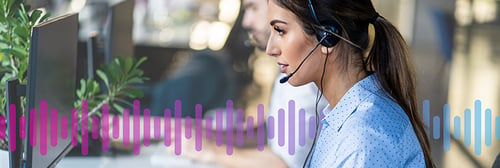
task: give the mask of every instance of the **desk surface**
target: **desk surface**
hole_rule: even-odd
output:
[[[142,146],[140,150],[141,150],[139,155],[113,156],[108,156],[96,157],[92,156],[84,157],[64,157],[61,161],[57,166],[57,168],[84,168],[93,167],[100,168],[98,167],[113,168],[123,168],[127,167],[134,168],[138,167],[149,168],[161,168],[165,167],[188,168],[194,167],[201,168],[216,168],[220,166],[214,165],[207,165],[196,163],[186,158],[172,154],[166,152],[166,147],[160,144],[147,147]]]

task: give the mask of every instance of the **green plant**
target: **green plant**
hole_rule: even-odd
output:
[[[30,6],[23,4],[24,1],[16,0],[0,0],[0,63],[1,61],[0,72],[1,76],[0,83],[0,87],[2,91],[0,95],[0,115],[5,115],[6,111],[5,88],[5,84],[8,79],[13,77],[17,77],[21,84],[26,84],[27,80],[26,77],[26,73],[28,65],[28,54],[30,45],[31,31],[32,27],[37,24],[46,20],[49,16],[49,14],[45,14],[40,10],[34,10],[30,12]]]
[[[24,0],[0,0],[0,115],[5,116],[6,114],[6,90],[5,86],[7,80],[13,77],[17,77],[21,84],[27,84],[26,74],[28,63],[28,54],[30,45],[31,31],[32,27],[37,24],[46,20],[49,16],[49,14],[45,14],[40,10],[34,10],[30,12],[30,6],[24,4]],[[0,149],[6,149],[6,139],[3,141],[0,140]],[[21,102],[25,102],[24,98]]]
[[[5,85],[7,80],[13,77],[17,77],[21,84],[27,84],[27,77],[26,73],[28,65],[28,56],[30,44],[31,32],[32,28],[37,24],[47,20],[50,14],[45,14],[39,10],[34,10],[30,12],[30,7],[24,4],[24,0],[0,0],[0,87],[1,91],[0,98],[0,116],[6,116],[6,90]],[[99,83],[92,79],[84,79],[80,80],[81,86],[77,91],[78,98],[74,103],[75,108],[81,109],[82,100],[87,100],[90,111],[88,116],[96,115],[101,116],[99,109],[105,104],[109,104],[113,112],[122,112],[124,105],[130,105],[129,99],[139,98],[143,96],[143,93],[133,86],[144,82],[147,78],[143,76],[143,71],[138,68],[140,64],[146,60],[144,57],[138,60],[131,58],[123,58],[119,57],[108,65],[101,65],[101,70],[97,71],[98,76],[103,82],[106,88],[105,92],[101,92]],[[6,139],[0,142],[0,149],[6,149]],[[21,106],[24,109],[25,100]],[[24,112],[26,110],[20,109]]]
[[[122,105],[130,106],[131,108],[132,105],[128,99],[142,98],[144,93],[134,86],[142,83],[149,78],[143,77],[143,71],[138,67],[147,59],[143,57],[138,60],[130,57],[126,58],[118,57],[108,65],[101,65],[101,69],[96,72],[99,77],[105,86],[107,92],[101,92],[99,83],[92,79],[81,79],[80,82],[81,87],[76,91],[78,99],[74,104],[77,109],[81,109],[82,103],[85,99],[88,103],[89,111],[88,118],[94,115],[101,116],[100,110],[104,104],[108,104],[112,112],[122,113],[124,109]]]

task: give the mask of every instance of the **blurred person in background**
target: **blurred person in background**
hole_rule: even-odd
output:
[[[300,146],[296,143],[294,154],[289,154],[289,141],[285,142],[284,146],[279,146],[277,136],[272,139],[268,139],[267,144],[262,151],[257,150],[256,146],[244,148],[234,148],[234,153],[230,156],[226,155],[226,150],[224,146],[219,147],[212,141],[204,140],[201,151],[195,151],[194,147],[195,143],[192,137],[190,140],[184,139],[181,155],[191,158],[196,161],[207,163],[214,163],[226,167],[302,167],[302,166],[313,143],[313,139],[307,139],[304,146]],[[323,109],[327,104],[326,100],[321,99],[318,104],[311,101],[317,98],[318,88],[312,83],[299,87],[294,87],[287,83],[280,84],[279,80],[285,76],[279,74],[274,82],[274,84],[267,116],[272,116],[278,120],[278,111],[281,108],[287,111],[290,99],[295,102],[295,114],[294,112],[295,123],[299,123],[299,109],[304,109],[306,113],[305,125],[309,125],[309,117],[315,116],[317,109]],[[248,31],[255,47],[262,51],[266,49],[268,39],[271,31],[269,25],[267,7],[267,0],[242,0],[243,16],[242,26]],[[285,135],[284,139],[288,139],[288,122],[289,114],[285,113]],[[298,142],[299,129],[295,127],[295,141]],[[274,126],[274,132],[278,133],[278,127]],[[305,135],[309,135],[307,128]]]

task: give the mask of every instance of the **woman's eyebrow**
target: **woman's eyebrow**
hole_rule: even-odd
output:
[[[272,26],[276,24],[277,23],[287,24],[287,22],[280,20],[275,20],[277,19],[270,21],[270,25]]]

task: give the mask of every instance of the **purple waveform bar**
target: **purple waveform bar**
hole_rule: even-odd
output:
[[[102,119],[101,123],[102,129],[102,147],[104,152],[107,152],[109,149],[109,106],[106,104],[105,103],[102,107]]]
[[[164,114],[164,145],[166,146],[170,146],[171,144],[171,110],[169,109],[165,109]]]
[[[190,116],[186,116],[185,119],[185,136],[188,140],[189,139],[192,137],[192,120]]]
[[[68,137],[68,117],[64,116],[62,116],[61,119],[61,138],[63,139],[67,139]]]
[[[290,155],[294,155],[295,151],[295,102],[292,100],[289,101],[289,105],[288,120],[289,118],[288,125],[289,129],[288,130],[288,142],[289,140],[288,147],[288,152]]]
[[[233,102],[230,100],[229,99],[226,103],[226,154],[228,155],[232,155],[233,153]]]
[[[208,139],[212,139],[212,124],[213,120],[212,117],[208,116],[208,118],[207,116],[205,120],[206,130],[206,138]]]
[[[151,129],[150,124],[150,111],[149,109],[145,109],[144,112],[144,129],[143,127],[144,135],[144,145],[146,146],[150,146],[150,127]]]
[[[247,121],[247,135],[248,139],[253,139],[254,135],[254,120],[252,116],[248,116]]]
[[[268,128],[268,137],[269,139],[273,139],[274,137],[274,121],[275,121],[273,116],[270,116],[269,115],[267,124]]]
[[[196,104],[195,107],[195,128],[195,147],[196,151],[201,151],[202,147],[202,134],[203,130],[202,123],[202,107],[200,104]]]
[[[42,100],[40,103],[40,143],[40,152],[42,156],[45,156],[47,152],[47,125],[47,104],[45,100]]]
[[[304,109],[300,109],[299,112],[299,144],[301,147],[305,146],[306,142],[305,127],[305,111]]]
[[[120,124],[119,116],[113,116],[113,135],[112,135],[114,139],[118,139],[119,137],[119,122]]]
[[[99,134],[99,118],[96,116],[92,116],[92,124],[91,122],[92,128],[92,139],[96,140],[97,138],[98,140]]]
[[[216,109],[216,146],[222,146],[223,141],[222,137],[223,139],[223,119],[222,110],[220,109]]]
[[[57,123],[58,117],[57,110],[55,109],[51,109],[50,124],[50,143],[52,147],[55,147],[57,144],[58,137],[57,136]]]
[[[4,116],[0,116],[0,140],[2,140],[6,138],[6,121]]]
[[[19,131],[20,135],[20,137],[23,141],[26,137],[26,118],[24,115],[20,117],[19,125],[20,129]]]
[[[37,140],[37,129],[36,124],[37,126],[37,120],[36,109],[31,109],[30,112],[30,130],[30,137],[31,141],[29,142],[32,147],[36,146]]]
[[[9,107],[9,135],[10,133],[9,140],[9,150],[11,151],[15,151],[16,149],[16,119],[16,108],[15,104],[10,104]]]
[[[263,151],[264,149],[265,132],[264,131],[265,127],[264,118],[264,106],[261,104],[259,104],[257,110],[257,125],[258,123],[257,132],[257,147],[259,151]]]
[[[176,155],[180,155],[182,151],[181,146],[182,133],[181,128],[182,124],[181,121],[182,105],[180,100],[176,100],[174,106],[174,110],[175,110],[174,114],[175,126],[175,150],[174,148],[175,152]]]
[[[78,118],[78,113],[77,109],[72,109],[71,116],[71,143],[73,147],[76,147],[78,143],[78,125],[79,127]],[[35,121],[36,123],[36,118]],[[35,136],[36,138],[36,133]],[[36,131],[36,128],[35,129]]]
[[[129,111],[128,109],[124,109],[123,114],[122,120],[123,126],[123,145],[127,148],[130,142],[130,128]]]
[[[311,116],[309,119],[309,135],[310,139],[314,139],[315,138],[316,130],[316,123],[315,119],[316,120],[314,116]]]
[[[82,137],[81,151],[84,156],[88,155],[88,127],[89,123],[88,112],[88,101],[84,100],[82,102],[82,110],[81,108],[82,114],[82,121],[81,125],[82,125],[81,129]]]
[[[154,124],[154,139],[158,140],[159,139],[161,138],[161,118],[157,116],[155,116],[154,118],[153,116]]]
[[[244,116],[243,111],[242,109],[238,109],[237,112],[236,133],[236,145],[240,147],[242,147],[244,143],[244,134],[243,136],[244,128]]]
[[[135,155],[139,155],[140,151],[140,104],[138,100],[134,100],[133,105],[133,154]]]
[[[278,112],[278,145],[282,147],[283,145],[284,147],[285,139],[285,122],[284,123],[285,119],[284,113],[285,113],[283,109],[279,109]]]

